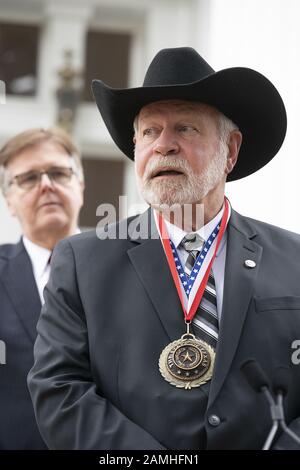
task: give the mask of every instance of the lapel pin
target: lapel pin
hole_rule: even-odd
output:
[[[255,268],[256,266],[256,262],[252,260],[247,259],[247,260],[244,261],[244,266],[248,268]]]

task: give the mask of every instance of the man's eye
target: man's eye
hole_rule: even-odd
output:
[[[50,172],[49,170],[49,174],[52,178],[56,179],[55,178],[63,177],[66,176],[66,171],[62,170],[51,170]]]
[[[157,132],[158,131],[154,128],[147,128],[143,130],[143,136],[154,136]]]
[[[185,133],[189,133],[196,132],[196,128],[195,128],[192,126],[184,125],[186,126],[181,126],[179,127],[179,131]]]
[[[21,182],[32,182],[37,180],[38,176],[38,174],[34,173],[29,173],[31,174],[21,175],[22,177],[20,178]]]

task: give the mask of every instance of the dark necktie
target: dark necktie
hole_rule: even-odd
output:
[[[192,322],[194,333],[197,338],[205,341],[215,349],[217,344],[219,327],[217,308],[217,304],[215,282],[212,270],[211,270],[205,290],[199,306]],[[197,233],[186,234],[181,243],[181,246],[189,253],[185,265],[185,272],[188,278],[190,277],[196,259],[203,246],[204,242]]]

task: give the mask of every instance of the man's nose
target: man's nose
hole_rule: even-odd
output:
[[[40,188],[43,189],[49,188],[53,189],[53,183],[51,179],[49,178],[48,174],[44,173],[41,176],[40,184]]]
[[[176,135],[172,132],[168,130],[163,130],[158,138],[155,143],[154,150],[155,152],[164,156],[173,154],[177,154],[179,151],[179,147],[178,143],[176,139]]]

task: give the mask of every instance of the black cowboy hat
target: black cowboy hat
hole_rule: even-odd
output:
[[[133,128],[133,120],[142,107],[152,102],[171,99],[185,100],[202,102],[215,107],[237,124],[243,135],[243,141],[236,166],[226,180],[231,181],[248,176],[264,166],[275,156],[282,144],[285,136],[287,122],[284,104],[278,92],[271,82],[261,74],[251,69],[239,67],[226,69],[216,72],[209,65],[194,49],[187,47],[165,49],[161,50],[154,58],[149,67],[142,87],[127,89],[116,89],[108,86],[99,80],[94,80],[92,84],[93,93],[99,110],[110,134],[116,144],[129,158],[134,159]]]

